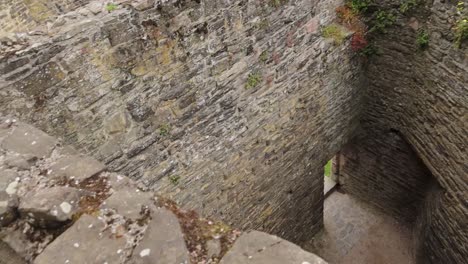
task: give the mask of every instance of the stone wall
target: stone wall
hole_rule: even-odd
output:
[[[196,212],[182,210],[174,202],[139,188],[135,182],[124,176],[106,171],[105,165],[90,157],[82,155],[69,146],[63,146],[60,141],[31,126],[10,118],[0,117],[0,252],[2,264],[92,263],[159,263],[163,264],[184,263],[232,264],[247,263],[296,263],[327,264],[322,259],[285,240],[254,230],[243,234],[221,222],[199,217]]]
[[[110,169],[124,174],[174,199],[186,208],[195,209],[205,216],[214,216],[241,228],[256,228],[274,233],[297,242],[309,237],[322,227],[323,166],[350,138],[358,125],[358,118],[363,107],[359,61],[348,45],[334,46],[332,40],[321,38],[320,28],[332,21],[338,1],[211,1],[130,1],[110,13],[94,7],[93,3],[59,17],[43,35],[22,35],[20,45],[11,44],[0,62],[0,113],[13,115],[33,124],[106,163]]]
[[[344,189],[350,193],[377,204],[386,211],[401,215],[414,220],[414,215],[409,212],[417,207],[423,208],[417,221],[425,227],[419,227],[416,238],[420,243],[420,263],[464,263],[468,254],[468,206],[466,202],[468,197],[467,122],[466,123],[468,70],[467,44],[463,43],[462,48],[456,48],[454,44],[453,26],[457,18],[455,1],[437,1],[426,1],[405,15],[399,14],[395,25],[387,29],[387,33],[376,35],[376,45],[382,54],[372,57],[366,70],[368,85],[367,93],[368,108],[362,120],[363,136],[347,148],[342,157],[340,173],[345,175]],[[429,46],[423,51],[416,44],[417,31],[424,28],[430,35]],[[379,6],[397,13],[398,4],[391,0],[389,6],[379,1]],[[421,204],[421,194],[424,189],[428,190],[425,195],[427,200]],[[436,181],[432,184],[431,177]]]
[[[0,0],[0,38],[11,33],[29,31],[40,31],[45,32],[47,28],[47,23],[51,23],[55,20],[57,16],[61,15],[85,5],[91,1],[89,0]]]

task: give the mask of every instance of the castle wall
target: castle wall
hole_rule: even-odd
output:
[[[58,18],[66,20],[62,26],[52,27],[46,35],[28,36],[25,41],[34,44],[11,51],[0,62],[0,113],[13,115],[33,124],[106,163],[109,169],[122,173],[177,201],[185,208],[195,209],[205,216],[216,217],[243,229],[253,228],[268,231],[296,242],[308,238],[321,228],[323,205],[323,166],[352,136],[359,123],[358,118],[363,107],[359,60],[346,44],[335,46],[331,40],[321,37],[320,28],[332,21],[338,3],[327,1],[210,1],[167,1],[154,5],[140,1],[134,5],[120,6],[116,11],[92,13],[88,6]]]

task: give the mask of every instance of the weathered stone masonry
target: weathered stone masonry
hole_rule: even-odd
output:
[[[254,228],[269,231],[296,242],[306,239],[322,227],[322,168],[326,160],[332,157],[351,136],[358,124],[358,117],[362,108],[358,58],[345,46],[335,46],[320,36],[320,27],[333,19],[336,2],[303,0],[284,3],[278,8],[269,1],[179,1],[153,5],[143,1],[109,12],[91,7],[92,3],[49,23],[45,35],[26,36],[30,44],[14,54],[3,58],[1,64],[0,111],[33,123],[51,134],[62,137],[65,142],[105,162],[109,167],[172,197],[185,207],[195,209],[206,216],[215,216],[243,229]],[[261,76],[260,81],[251,80],[252,76]],[[253,82],[250,89],[245,85]]]
[[[466,42],[459,50],[453,43],[453,25],[457,16],[454,1],[438,1],[425,1],[407,15],[399,15],[395,25],[389,28],[386,34],[377,35],[376,44],[382,54],[372,58],[365,72],[368,85],[367,110],[362,119],[362,135],[344,149],[340,160],[342,164],[340,171],[343,187],[350,193],[374,204],[398,217],[417,223],[415,238],[419,243],[417,252],[420,263],[465,263],[468,255],[468,209],[467,110],[468,59]],[[423,29],[430,34],[429,47],[423,51],[418,49],[416,42],[417,31]],[[396,11],[398,7],[394,1],[380,1],[378,5],[388,11]]]
[[[340,150],[339,178],[344,191],[368,201],[401,219],[419,224],[415,227],[420,263],[462,263],[468,255],[468,229],[466,132],[468,65],[466,42],[459,50],[453,46],[454,1],[427,1],[405,16],[399,15],[396,24],[375,40],[382,55],[372,57],[364,68],[347,44],[336,46],[320,36],[320,28],[333,20],[335,7],[343,3],[339,1],[280,1],[280,7],[271,1],[213,1],[123,1],[117,10],[108,13],[102,3],[83,1],[65,8],[70,1],[47,1],[50,11],[28,7],[31,1],[1,2],[0,20],[8,34],[1,39],[0,78],[0,113],[12,115],[35,125],[80,150],[106,163],[108,167],[173,198],[186,208],[196,209],[205,216],[215,216],[243,229],[256,228],[269,231],[299,243],[322,227],[322,167],[327,160]],[[424,27],[431,35],[428,49],[420,52],[415,44],[416,30]],[[390,0],[376,3],[377,8],[396,10],[401,2]],[[34,32],[11,35],[25,30]]]

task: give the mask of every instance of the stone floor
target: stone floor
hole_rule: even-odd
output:
[[[324,211],[324,223],[325,227],[324,231],[303,247],[304,249],[317,254],[332,264],[410,264],[414,263],[411,253],[411,231],[406,227],[400,224],[392,218],[379,212],[356,199],[340,192],[335,191],[325,200]]]

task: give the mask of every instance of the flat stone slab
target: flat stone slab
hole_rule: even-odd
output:
[[[49,157],[57,142],[55,138],[50,136],[43,132],[29,125],[23,123],[19,123],[13,127],[12,132],[4,138],[2,142],[0,147],[6,150],[14,152],[25,155],[32,155],[38,158]]]
[[[4,169],[0,167],[0,226],[5,226],[12,222],[12,221],[16,219],[16,214],[15,207],[17,207],[17,202],[16,195],[18,184],[18,173],[12,170]]]
[[[107,176],[107,181],[112,190],[116,191],[121,190],[127,188],[133,188],[137,189],[137,184],[132,180],[125,176],[119,175],[115,173],[109,173],[105,176]]]
[[[104,164],[91,157],[76,155],[69,156],[64,156],[58,159],[50,168],[48,172],[48,176],[53,178],[56,177],[62,177],[73,178],[76,180],[81,181],[91,177],[105,170],[106,168]]]
[[[14,182],[18,179],[19,175],[16,171],[8,169],[3,169],[5,168],[0,167],[0,192],[4,192],[10,195],[16,194],[16,190]]]
[[[19,170],[28,170],[33,166],[34,166],[37,159],[34,155],[30,155],[30,154],[26,155],[22,155],[17,153],[7,153],[7,154],[4,161],[5,165],[10,168],[15,168]]]
[[[324,260],[313,254],[304,250],[298,246],[288,241],[282,239],[276,236],[257,231],[252,231],[241,235],[230,250],[226,254],[220,262],[220,264],[301,264],[327,264]]]
[[[140,213],[144,207],[150,208],[155,207],[152,200],[153,194],[148,192],[142,192],[135,188],[125,188],[118,190],[114,193],[101,205],[101,209],[111,208],[117,211],[117,213],[125,217],[136,220],[142,217]]]
[[[72,219],[72,216],[77,212],[80,199],[80,195],[79,190],[69,187],[64,187],[60,186],[58,187],[54,187],[43,189],[30,193],[23,198],[22,198],[18,209],[21,215],[26,216],[31,218],[32,224],[40,226],[54,226],[58,225],[62,222]]]
[[[26,264],[27,262],[20,257],[8,244],[0,240],[0,264]]]
[[[170,211],[164,208],[159,208],[152,214],[152,219],[149,224],[143,238],[135,249],[134,249],[132,257],[129,263],[136,264],[152,264],[156,263],[179,264],[189,264],[189,254],[185,244],[182,231],[177,217]]]
[[[34,260],[33,264],[47,264],[56,263],[103,264],[121,263],[120,259],[123,257],[123,250],[126,244],[126,240],[124,236],[118,237],[111,235],[111,231],[107,228],[104,232],[104,223],[94,217],[87,215],[83,215],[77,222],[57,238]]]

